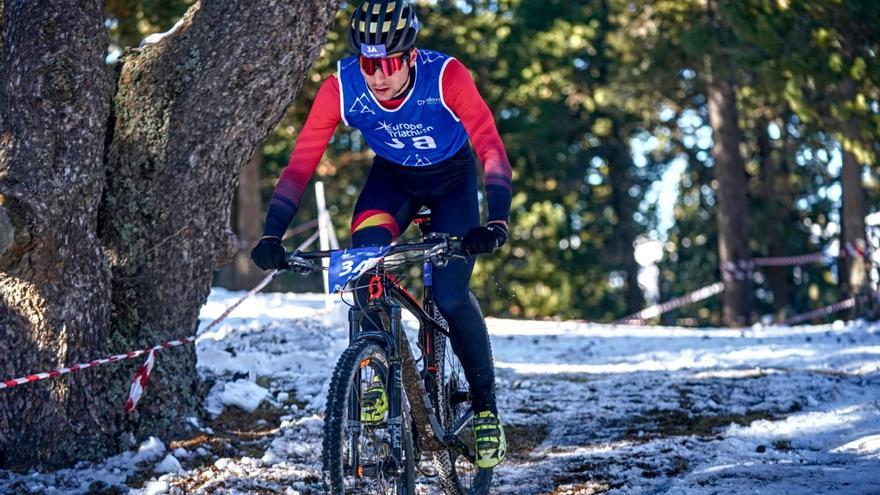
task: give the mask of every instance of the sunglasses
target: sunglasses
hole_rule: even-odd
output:
[[[359,55],[359,63],[362,70],[368,75],[373,75],[377,70],[381,70],[386,76],[392,75],[408,64],[410,58],[408,53],[401,56],[376,58],[370,58]]]

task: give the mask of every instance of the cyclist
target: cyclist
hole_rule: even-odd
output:
[[[492,468],[504,459],[507,445],[496,405],[494,368],[486,325],[477,301],[468,288],[476,254],[491,252],[507,242],[511,187],[511,166],[489,110],[464,64],[445,54],[415,47],[420,24],[413,9],[403,0],[363,0],[350,20],[349,43],[354,54],[337,62],[337,73],[324,81],[317,94],[289,161],[275,188],[268,211],[264,236],[252,252],[252,259],[262,269],[284,268],[286,256],[280,239],[297,211],[306,187],[339,121],[358,129],[376,156],[356,204],[351,225],[353,247],[387,245],[400,235],[422,205],[432,209],[432,229],[462,237],[467,260],[453,261],[433,272],[435,303],[449,324],[453,349],[462,363],[469,384],[475,416],[474,423],[478,467]],[[480,225],[476,163],[467,138],[472,142],[483,167],[489,219],[485,226]],[[363,420],[381,418],[385,411],[366,408]],[[382,396],[377,404],[388,404]]]

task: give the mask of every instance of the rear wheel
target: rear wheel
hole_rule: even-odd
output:
[[[384,387],[385,397],[390,398],[389,385],[389,366],[384,350],[380,345],[369,341],[357,341],[340,356],[330,384],[325,415],[322,462],[325,487],[329,494],[350,494],[414,495],[415,491],[414,484],[415,462],[410,424],[406,406],[401,417],[394,419],[386,416],[380,420],[361,422],[360,401],[367,389],[380,384]],[[401,459],[395,461],[392,451],[394,442],[401,442]],[[400,437],[394,441],[392,423],[399,424]]]
[[[464,417],[472,414],[470,398],[468,392],[468,386],[462,365],[455,354],[448,339],[439,332],[434,332],[433,348],[437,370],[436,390],[432,394],[433,404],[439,420],[446,431],[461,422]],[[493,470],[478,468],[466,455],[456,450],[448,449],[434,454],[434,461],[441,487],[446,495],[480,495],[488,493]],[[474,443],[471,421],[467,421],[457,434],[458,438],[473,451]],[[442,316],[435,309],[434,317],[448,328]]]

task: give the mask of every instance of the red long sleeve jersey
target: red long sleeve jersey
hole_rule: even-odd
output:
[[[492,113],[479,93],[473,80],[465,66],[458,60],[452,59],[444,71],[441,82],[444,100],[449,109],[460,119],[484,168],[485,185],[490,197],[489,212],[490,219],[507,219],[510,200],[512,170],[502,142],[495,126]],[[340,85],[336,76],[330,76],[323,82],[312,105],[309,115],[300,133],[289,162],[282,173],[273,193],[266,225],[265,234],[280,237],[289,224],[298,208],[307,186],[338,124],[342,120],[340,110]],[[382,102],[383,106],[390,109],[398,108],[405,100],[404,98]],[[492,211],[502,208],[506,211]]]

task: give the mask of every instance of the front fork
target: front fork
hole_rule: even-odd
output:
[[[403,428],[410,425],[404,425],[402,385],[402,370],[399,352],[395,346],[386,346],[386,356],[389,364],[387,390],[389,403],[388,420],[388,429],[390,438],[391,456],[395,464],[394,469],[401,473],[403,469]],[[362,475],[357,471],[360,464],[358,447],[362,430],[360,419],[361,409],[360,405],[360,384],[349,397],[349,409],[352,413],[349,420],[349,450],[352,454],[351,465],[353,476],[358,478]],[[371,280],[370,291],[370,305],[385,306],[390,315],[390,337],[393,342],[401,343],[402,324],[401,309],[399,305],[386,303],[381,285],[375,286]],[[349,345],[359,337],[362,311],[353,307],[349,312]],[[359,368],[355,373],[354,383],[361,384],[361,372]]]
[[[389,382],[388,386],[389,398],[388,428],[391,439],[391,445],[392,457],[395,461],[399,471],[404,465],[403,460],[403,428],[410,425],[404,425],[402,383],[402,373],[400,357],[396,347],[387,349],[395,354],[389,356]],[[390,306],[391,336],[394,342],[401,343],[400,335],[403,331],[402,327],[401,310],[400,305],[394,304]]]
[[[361,413],[360,408],[360,393],[361,371],[360,367],[355,373],[354,383],[359,384],[349,396],[349,400],[348,409],[350,413],[348,420],[348,436],[350,461],[349,465],[352,471],[350,474],[356,478],[360,478],[361,474],[359,471],[360,463],[358,446],[359,446],[362,429],[360,418]],[[359,309],[351,308],[349,311],[349,346],[353,343],[359,331],[360,322],[362,313]]]

